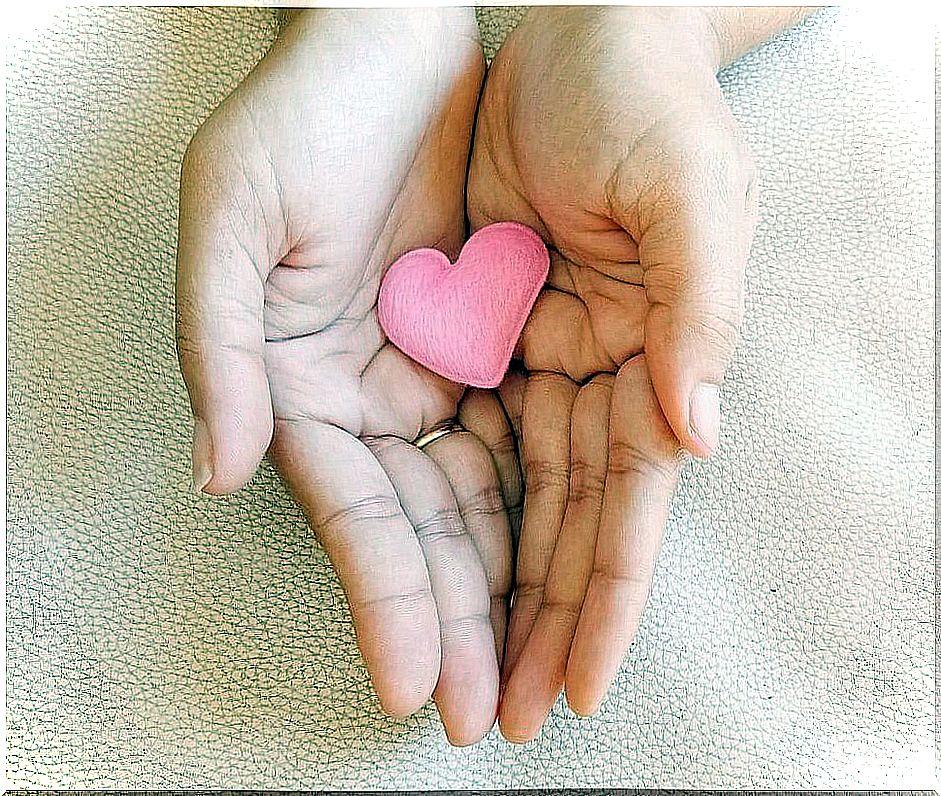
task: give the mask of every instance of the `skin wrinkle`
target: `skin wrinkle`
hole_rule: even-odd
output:
[[[242,223],[230,223],[228,227],[237,231],[230,237],[239,249],[243,253],[259,280],[259,287],[263,292],[267,283],[267,277],[263,275],[265,268],[242,239],[240,231],[250,228],[248,220],[245,216],[245,211],[239,208],[242,218]],[[264,212],[264,207],[252,182],[246,182],[265,221],[266,227],[268,227],[267,217]],[[238,293],[231,298],[231,303],[243,302],[247,301],[247,297],[243,298]],[[196,163],[204,163],[205,155],[197,155]],[[199,151],[191,144],[187,151],[194,152]],[[191,175],[190,179],[199,179],[199,169],[195,175]],[[248,176],[243,170],[243,178],[248,181]],[[215,313],[217,317],[222,308],[218,308]],[[237,190],[233,196],[238,196]]]
[[[475,125],[475,141],[479,139],[488,150],[488,155],[499,180],[509,189],[514,190],[519,201],[520,206],[526,206],[526,201],[524,196],[520,190],[515,188],[511,188],[512,183],[507,183],[500,175],[501,168],[497,154],[492,148],[492,137],[488,135],[478,135]],[[477,211],[478,216],[482,215],[486,216],[486,225],[501,220],[494,215],[483,208],[478,208]],[[470,173],[474,163],[469,158],[468,173]],[[543,230],[545,227],[540,218],[540,226]],[[485,224],[477,224],[478,228],[484,226]],[[486,87],[483,87],[481,94],[486,91]],[[484,123],[489,125],[489,120]]]
[[[664,307],[687,318],[695,318],[695,325],[687,325],[679,328],[680,336],[669,337],[666,342],[675,345],[685,339],[692,338],[697,332],[727,358],[731,357],[739,342],[743,311],[743,306],[729,306],[710,297],[709,310],[701,309],[682,300],[691,293],[673,287],[675,283],[668,278],[662,281],[658,279],[648,287],[648,300],[651,310],[657,307]],[[650,269],[650,273],[656,273],[655,269]],[[682,281],[681,276],[676,279]]]
[[[507,433],[500,437],[496,442],[489,445],[489,447],[492,453],[507,454],[511,454],[515,455],[517,451],[516,444],[511,433]]]
[[[675,478],[676,473],[672,467],[665,464],[645,450],[643,446],[621,441],[610,440],[609,445],[608,473],[616,475],[639,475],[643,480],[648,481],[650,476],[655,476],[668,480]]]
[[[468,505],[462,509],[461,513],[465,517],[470,514],[486,515],[491,516],[500,514],[504,509],[502,493],[498,486],[494,485],[489,485],[469,497],[466,501]]]
[[[517,582],[516,582],[513,596],[515,600],[534,597],[538,598],[538,604],[542,605],[542,599],[545,588],[545,581],[529,580],[519,580],[519,575],[517,572]]]
[[[591,578],[598,582],[608,581],[616,586],[631,586],[626,597],[625,608],[635,605],[641,608],[645,606],[649,597],[653,575],[653,569],[648,573],[638,569],[634,564],[632,568],[612,571],[596,565],[592,570]]]
[[[569,505],[576,505],[594,498],[599,499],[603,497],[605,484],[604,471],[600,473],[587,463],[575,461],[571,466],[571,481],[568,501]]]
[[[251,200],[257,208],[257,213],[250,214],[240,201],[241,193],[237,190],[233,191],[234,206],[239,213],[241,223],[230,225],[237,230],[249,230],[254,228],[253,221],[259,217],[267,230],[263,239],[268,243],[267,259],[263,264],[258,258],[250,256],[258,274],[260,280],[264,283],[277,262],[271,255],[272,236],[271,229],[264,204],[257,189],[257,181],[254,174],[249,174],[247,170],[247,163],[249,159],[244,154],[235,158],[235,162],[239,164],[242,178],[242,188],[246,190]],[[243,245],[240,237],[236,233],[236,239],[239,245]],[[264,146],[256,142],[261,151],[266,151]]]
[[[600,374],[615,372],[617,368],[642,352],[638,350],[619,361],[600,338],[595,324],[601,322],[599,312],[592,312],[588,299],[594,295],[597,299],[619,304],[615,299],[610,298],[596,289],[584,284],[584,280],[570,277],[572,284],[571,291],[553,286],[544,289],[544,294],[554,292],[577,300],[583,309],[582,315],[588,322],[587,328],[591,335],[591,342],[586,348],[599,351],[607,360],[608,367],[593,368],[587,371],[581,368],[560,364],[558,369],[539,368],[531,371],[531,375],[544,374],[565,375],[581,387]],[[563,259],[561,263],[569,273],[573,272],[578,273],[579,267]],[[611,282],[627,286],[629,283],[618,282],[599,271],[591,269],[602,277]],[[527,351],[524,338],[524,356]]]
[[[233,142],[215,132],[215,125],[211,117],[199,129],[184,154],[183,165],[183,184],[190,185],[214,184],[218,177],[212,172],[214,159],[210,150],[221,148],[221,162],[235,163],[240,170],[242,179],[240,187],[248,191],[260,211],[270,236],[267,217],[252,176],[247,173],[244,146],[241,154],[233,152]],[[242,240],[241,233],[252,228],[253,217],[249,216],[240,201],[241,192],[229,188],[225,195],[234,203],[225,208],[226,213],[238,211],[241,223],[229,221],[224,227],[238,231],[232,237],[235,243],[244,253],[247,261],[251,263],[263,286],[270,271]],[[257,139],[255,144],[264,151]]]
[[[441,634],[442,642],[461,642],[466,640],[467,636],[471,635],[484,626],[489,633],[491,627],[491,619],[489,610],[470,614],[441,622]]]
[[[573,601],[562,598],[550,598],[544,596],[540,604],[539,615],[538,619],[550,618],[554,616],[561,617],[567,624],[577,622],[582,606],[582,600]]]
[[[277,264],[289,253],[294,246],[294,242],[290,241],[290,218],[284,198],[283,186],[280,180],[270,151],[262,141],[262,135],[253,110],[240,94],[236,93],[232,95],[232,100],[236,107],[241,110],[252,131],[255,144],[264,155],[268,168],[268,172],[275,189],[283,227],[283,251],[268,251],[270,262]],[[256,201],[259,206],[259,214],[265,223],[266,231],[266,239],[270,246],[279,238],[273,234],[265,209],[256,193]],[[247,184],[251,186],[254,192],[255,180],[249,180]]]
[[[549,286],[556,290],[574,295],[576,292],[575,280],[573,274],[573,265],[570,260],[561,255],[555,248],[549,248],[551,266],[548,281]]]
[[[515,192],[521,201],[519,206],[528,208],[536,217],[538,229],[545,239],[546,247],[554,245],[550,232],[550,227],[546,223],[539,208],[534,204],[528,201],[523,170],[520,169],[520,152],[513,144],[516,139],[515,135],[509,138],[509,158],[511,167],[521,187],[515,187],[514,181],[509,182],[500,174],[498,160],[493,160],[497,178],[501,180],[504,186]],[[516,124],[515,118],[508,116],[504,121],[506,129],[514,130]]]
[[[428,601],[434,601],[431,587],[422,587],[409,591],[402,591],[384,595],[365,598],[358,598],[347,592],[347,597],[353,609],[371,609],[381,606],[392,605],[397,613],[409,614],[408,605],[419,605]]]
[[[259,349],[246,342],[234,340],[226,340],[216,344],[217,351],[221,351],[238,354],[242,357],[259,361],[263,363],[263,354]]]
[[[397,519],[401,516],[402,510],[400,501],[383,495],[379,495],[361,499],[328,516],[320,519],[316,526],[323,537],[329,537],[333,529],[339,527],[348,527],[366,520],[390,520]]]
[[[592,296],[596,297],[601,301],[607,301],[611,303],[617,303],[588,286],[585,286],[580,289],[586,295],[583,300],[580,295],[579,298],[582,302],[588,315],[589,327],[591,331],[594,348],[601,351],[608,359],[609,371],[613,371],[621,364],[608,348],[603,339],[599,335],[596,325],[598,317],[601,313],[592,313],[589,309],[589,301]],[[582,383],[589,381],[591,379],[583,376]]]
[[[569,475],[568,466],[554,463],[547,460],[540,460],[528,459],[524,468],[526,475],[527,492],[532,495],[555,488],[568,487]]]
[[[671,175],[661,168],[652,183],[647,176],[645,181],[626,179],[625,174],[648,140],[655,140],[655,134],[662,134],[662,128],[666,122],[662,119],[655,119],[648,128],[638,135],[628,148],[626,155],[618,161],[610,176],[604,183],[603,190],[609,212],[612,218],[620,220],[624,227],[640,245],[649,228],[653,218],[657,217],[655,212],[651,212],[649,216],[643,213],[643,207],[654,209],[660,205],[660,200],[669,189],[668,181]],[[653,193],[653,198],[642,202],[640,190],[642,185],[645,196]],[[662,162],[664,154],[660,151],[657,159]],[[637,191],[627,187],[637,185]],[[645,167],[650,161],[649,156],[645,162]],[[643,263],[643,258],[639,257],[639,262]]]
[[[466,533],[463,523],[460,510],[440,509],[419,522],[413,522],[413,527],[419,539],[427,543],[434,543],[443,539],[461,537]]]

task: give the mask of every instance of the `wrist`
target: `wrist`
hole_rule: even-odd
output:
[[[720,68],[726,66],[750,50],[760,45],[778,33],[796,24],[819,7],[782,6],[784,7],[706,7],[696,8],[711,31],[716,44]]]
[[[659,51],[674,52],[686,58],[697,58],[714,74],[750,50],[760,45],[781,31],[796,24],[818,7],[780,7],[637,7],[608,9],[611,16],[623,16],[636,34]]]
[[[378,32],[395,31],[414,37],[419,41],[436,40],[458,36],[478,40],[478,28],[473,7],[408,8],[345,9],[297,8],[284,10],[284,27],[293,26],[303,33],[312,31],[319,27],[327,17],[343,17],[350,26],[368,30],[372,29]]]
[[[647,47],[655,48],[659,59],[669,55],[676,56],[691,65],[698,65],[713,75],[718,71],[721,65],[724,44],[706,8],[698,7],[639,7],[616,10],[630,13],[627,22],[634,40],[645,43]]]
[[[698,68],[714,76],[720,65],[724,45],[710,17],[704,13],[705,9],[694,7],[610,6],[580,7],[545,9],[543,23],[558,29],[564,28],[576,37],[592,38],[599,37],[613,47],[614,59],[659,70],[672,71],[672,63],[681,72],[687,73]]]
[[[483,58],[474,11],[472,7],[443,7],[430,9],[368,8],[329,8],[293,9],[286,15],[277,44],[299,71],[308,70],[309,63],[345,59],[347,68],[357,69],[360,74],[393,75],[397,73],[400,80],[414,79],[428,81],[428,85],[442,87],[469,71],[483,70]]]

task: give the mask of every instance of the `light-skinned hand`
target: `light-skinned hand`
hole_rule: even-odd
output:
[[[267,450],[334,564],[348,598],[360,648],[384,710],[396,716],[411,714],[433,694],[451,742],[466,745],[486,735],[495,719],[511,569],[511,543],[506,507],[520,502],[519,474],[506,417],[494,393],[464,390],[415,364],[387,342],[376,320],[377,291],[383,271],[404,251],[432,245],[455,258],[464,240],[464,180],[483,63],[473,12],[467,8],[414,11],[323,10],[298,13],[263,60],[200,128],[186,154],[182,170],[177,284],[178,352],[195,419],[194,480],[204,492],[218,496],[238,489],[249,480]],[[418,449],[413,442],[456,418],[467,428]]]

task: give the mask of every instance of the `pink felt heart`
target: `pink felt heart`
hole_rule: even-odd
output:
[[[548,274],[549,256],[543,241],[534,231],[518,223],[502,222],[483,227],[470,237],[453,266],[443,252],[428,248],[414,250],[403,255],[388,269],[380,288],[378,303],[378,319],[389,340],[410,357],[429,369],[455,382],[480,387],[495,387],[501,382],[523,327]]]

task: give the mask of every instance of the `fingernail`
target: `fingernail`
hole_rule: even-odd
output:
[[[694,388],[690,400],[690,429],[708,449],[710,453],[714,452],[718,446],[719,436],[720,412],[719,387],[717,385],[701,382]]]
[[[600,701],[590,703],[586,706],[581,706],[577,709],[570,707],[573,713],[580,719],[587,719],[593,717],[599,710],[601,705]]]
[[[194,423],[192,446],[192,467],[193,489],[197,494],[201,494],[204,487],[209,483],[213,475],[211,465],[211,440],[207,424],[201,418],[196,417]]]

